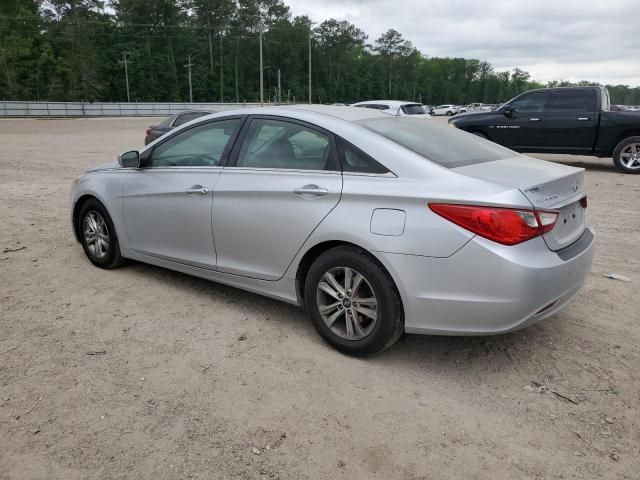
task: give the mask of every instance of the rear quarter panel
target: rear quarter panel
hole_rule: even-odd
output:
[[[623,139],[632,136],[640,136],[640,112],[625,112],[603,111],[600,116],[600,123],[597,142],[594,151],[595,155],[608,156],[612,155],[615,146]]]

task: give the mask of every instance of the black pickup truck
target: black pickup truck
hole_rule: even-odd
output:
[[[529,152],[613,157],[615,167],[625,173],[640,173],[640,112],[616,111],[610,107],[609,92],[603,87],[568,87],[532,90],[518,96],[491,112],[475,112],[452,117],[449,121],[450,126],[470,132],[519,152]]]

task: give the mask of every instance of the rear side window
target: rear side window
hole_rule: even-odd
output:
[[[182,125],[190,121],[205,115],[208,113],[206,112],[189,112],[191,113],[187,113],[179,115],[176,120],[174,124],[175,127]]]
[[[405,114],[410,115],[422,114],[426,113],[424,108],[423,105],[419,104],[408,104],[401,106],[402,110]]]
[[[595,91],[591,90],[578,90],[576,91],[558,91],[552,93],[548,109],[549,112],[592,112],[596,110],[596,98]]]
[[[338,145],[342,166],[343,172],[381,174],[389,173],[388,169],[360,150],[344,140],[340,139]]]
[[[289,169],[308,170],[332,170],[334,164],[331,152],[331,143],[328,136],[320,132],[296,123],[272,119],[254,119],[250,125],[238,156],[237,167]]]
[[[389,116],[385,118],[374,118],[361,120],[356,123],[440,165],[451,168],[492,161],[513,157],[519,155],[517,153],[471,134],[429,121],[419,121],[405,117]]]

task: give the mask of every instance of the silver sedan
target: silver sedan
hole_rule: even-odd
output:
[[[71,195],[71,220],[74,232],[90,261],[100,268],[114,268],[129,259],[180,271],[305,307],[318,333],[333,347],[356,356],[377,353],[392,345],[403,333],[471,335],[503,333],[520,329],[557,313],[578,293],[592,264],[594,234],[587,222],[583,170],[529,158],[467,133],[430,121],[420,122],[367,109],[311,106],[298,108],[249,108],[201,117],[161,137],[142,150],[122,153],[116,162],[88,171],[74,182]]]

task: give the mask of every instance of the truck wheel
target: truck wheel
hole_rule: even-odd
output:
[[[640,135],[623,139],[615,148],[613,154],[613,161],[616,168],[622,172],[627,173],[640,174]]]

